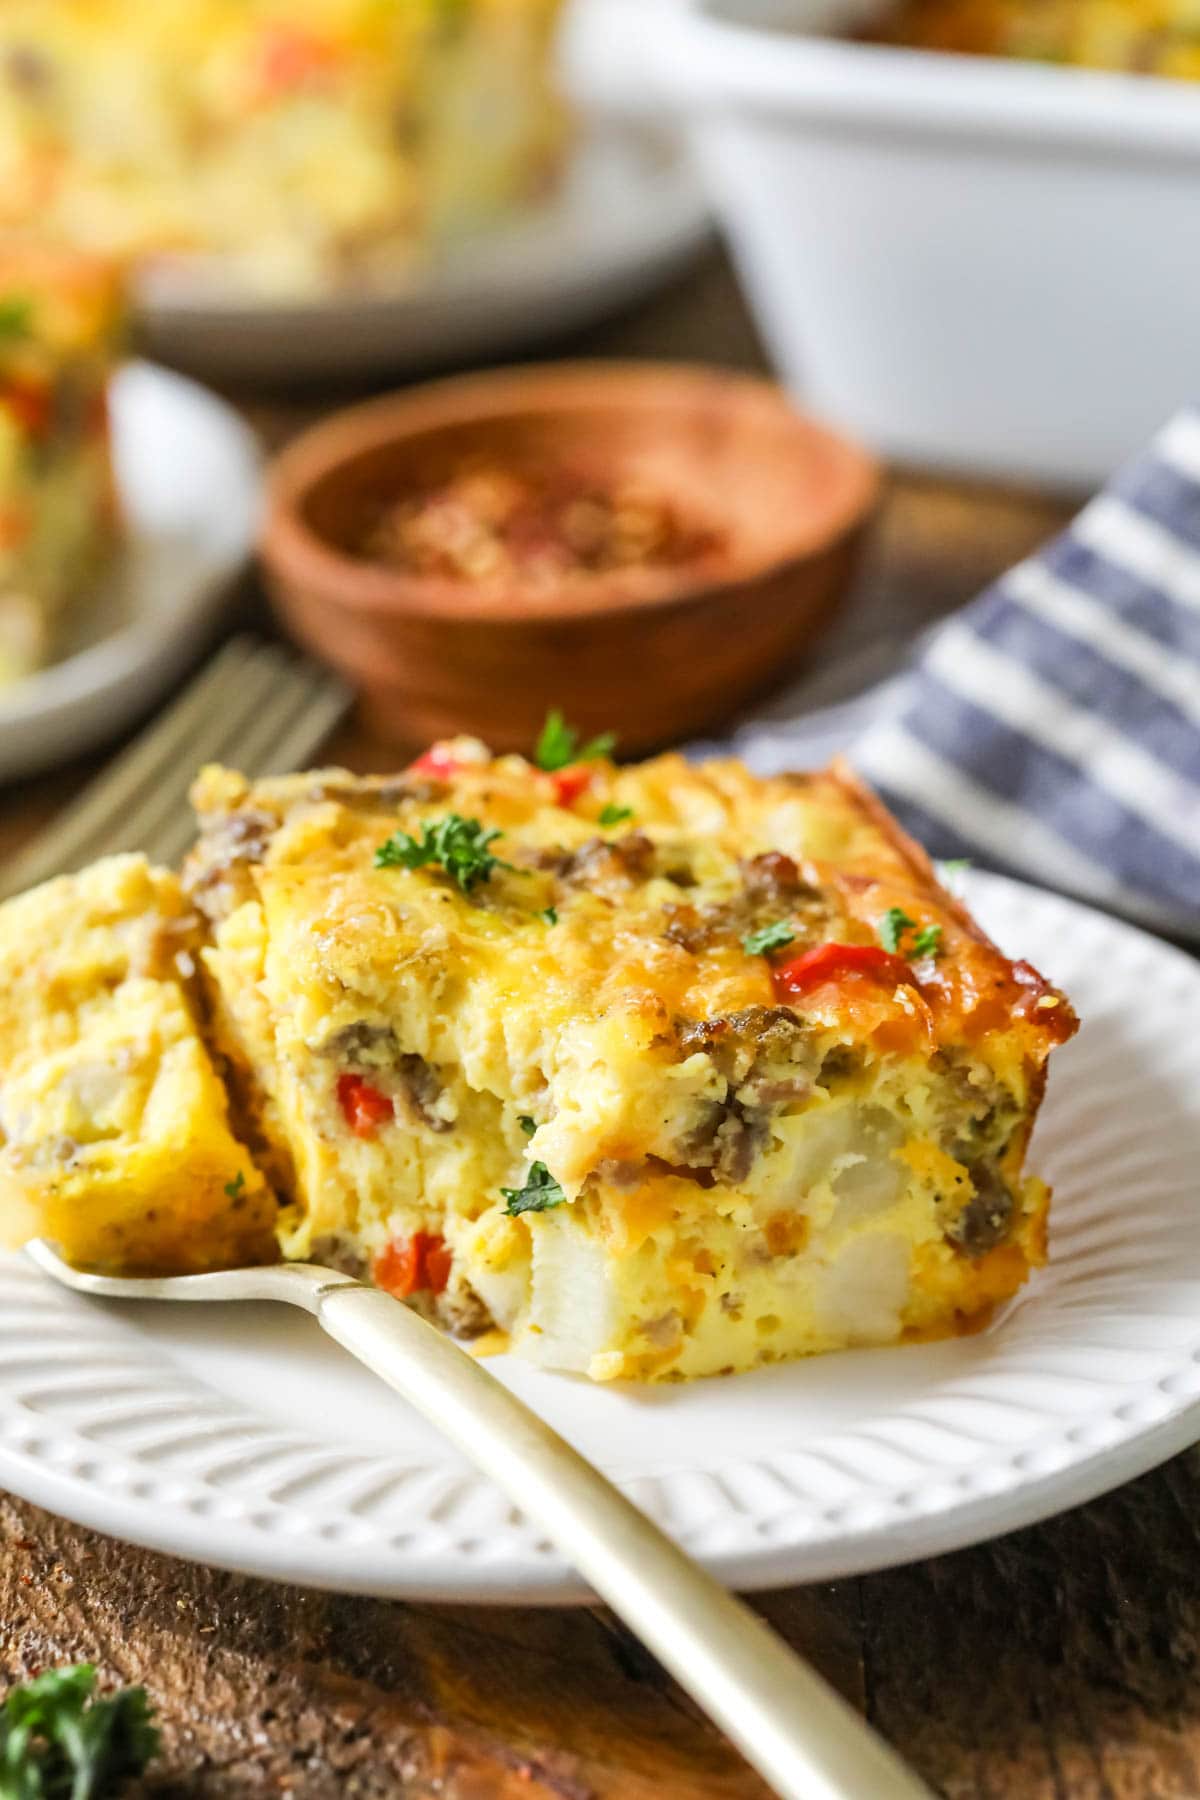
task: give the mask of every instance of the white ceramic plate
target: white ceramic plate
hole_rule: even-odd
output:
[[[70,653],[56,664],[0,692],[0,781],[28,774],[88,750],[145,713],[196,652],[252,547],[261,503],[261,464],[253,435],[230,407],[194,382],[150,364],[135,362],[123,369],[112,384],[111,405],[117,485],[126,531],[122,548],[80,616]]]
[[[492,1366],[711,1568],[742,1588],[837,1577],[953,1548],[1036,1520],[1134,1477],[1200,1435],[1200,967],[1182,954],[1080,905],[993,877],[974,876],[968,896],[1004,947],[1032,958],[1077,998],[1084,1031],[1057,1059],[1034,1159],[1057,1184],[1050,1265],[984,1334],[949,1343],[844,1354],[686,1386],[600,1387],[500,1360]],[[128,1306],[90,1302],[52,1287],[19,1257],[0,1263],[0,1485],[76,1520],[168,1552],[303,1583],[389,1595],[471,1600],[566,1600],[580,1587],[537,1530],[395,1398],[290,1310]]]
[[[633,125],[594,130],[580,142],[560,190],[538,210],[511,225],[474,236],[457,250],[385,288],[334,293],[289,304],[255,300],[181,274],[143,280],[138,313],[142,338],[151,353],[201,372],[264,380],[342,377],[378,370],[407,371],[483,356],[494,357],[582,327],[650,292],[699,247],[709,227],[701,187],[678,140]]]

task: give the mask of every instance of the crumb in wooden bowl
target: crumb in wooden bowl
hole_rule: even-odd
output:
[[[492,372],[429,384],[333,416],[288,445],[273,469],[261,549],[271,592],[290,633],[361,688],[373,735],[404,750],[440,737],[472,732],[502,750],[530,743],[550,693],[590,732],[613,726],[629,751],[640,752],[696,734],[793,673],[846,591],[879,490],[879,470],[861,449],[804,415],[770,382],[684,365],[586,363]]]

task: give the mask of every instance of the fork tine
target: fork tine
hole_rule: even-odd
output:
[[[156,856],[160,834],[180,820],[190,821],[188,793],[197,769],[206,762],[232,760],[241,735],[269,716],[281,693],[290,692],[296,680],[295,669],[304,667],[274,645],[257,644],[243,664],[226,682],[216,703],[194,727],[189,735],[175,745],[170,767],[147,789],[120,822],[120,846]]]
[[[251,777],[287,772],[305,764],[346,710],[350,695],[338,678],[300,660],[287,670],[286,679],[278,677],[269,701],[222,746],[220,754],[232,766]],[[144,834],[143,848],[154,860],[174,864],[195,837],[195,824],[189,809],[168,811],[152,834]]]
[[[225,733],[231,713],[237,719],[253,711],[270,689],[273,673],[270,648],[242,638],[234,658],[221,655],[185,694],[172,729],[158,744],[135,742],[122,760],[111,791],[102,773],[84,798],[76,818],[68,817],[61,830],[63,843],[51,831],[51,844],[40,849],[56,865],[45,873],[56,873],[117,849],[135,850],[144,848],[144,828],[166,810],[185,808],[188,787],[197,765]]]
[[[338,679],[280,648],[240,635],[219,651],[172,705],[93,781],[50,830],[0,871],[0,899],[117,848],[137,849],[166,858],[165,845],[181,851],[193,833],[186,795],[199,764],[225,755],[235,760],[244,745],[254,752],[246,772],[280,771],[311,755],[349,706],[350,692]]]
[[[271,753],[264,758],[258,773],[266,775],[284,773],[305,765],[330,735],[347,711],[349,696],[344,686],[334,678],[326,678],[308,713],[297,720],[289,733],[281,738]]]
[[[25,851],[8,863],[0,875],[0,894],[13,894],[71,866],[82,850],[100,834],[111,829],[146,781],[169,760],[175,747],[214,700],[222,684],[245,657],[250,640],[240,636],[227,643],[159,719],[139,735],[109,767],[87,785],[75,803]]]

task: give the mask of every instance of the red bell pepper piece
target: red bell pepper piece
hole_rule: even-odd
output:
[[[554,786],[556,801],[559,806],[569,809],[591,783],[594,771],[587,765],[582,763],[569,766],[552,774],[551,779]]]
[[[873,945],[848,944],[831,941],[815,947],[772,969],[772,978],[777,996],[783,1000],[799,998],[818,985],[851,974],[867,975],[889,983],[912,982],[914,978],[910,966],[903,958]]]
[[[264,97],[274,98],[325,80],[338,58],[332,44],[295,23],[283,21],[268,26],[257,45],[257,72],[259,88]]]
[[[426,775],[441,779],[449,779],[463,767],[462,763],[441,746],[434,745],[423,753],[410,767],[409,773],[416,775]]]
[[[423,1249],[419,1256],[424,1278],[423,1286],[432,1294],[440,1294],[448,1284],[452,1263],[452,1253],[442,1238],[437,1235],[417,1234],[423,1242]]]
[[[397,1238],[388,1243],[375,1259],[371,1271],[375,1285],[400,1298],[406,1298],[419,1290],[437,1294],[443,1291],[449,1279],[452,1259],[451,1253],[441,1236],[420,1231],[407,1238]]]
[[[374,1087],[361,1076],[347,1072],[337,1079],[337,1099],[347,1123],[356,1136],[367,1137],[372,1136],[378,1126],[394,1117],[394,1107],[391,1098]]]
[[[51,388],[46,383],[27,380],[13,379],[0,388],[0,401],[13,415],[22,429],[31,437],[40,438],[46,434],[51,423],[53,400]]]

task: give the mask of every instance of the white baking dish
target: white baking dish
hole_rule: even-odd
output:
[[[896,50],[837,39],[880,10],[876,0],[699,0],[639,9],[636,59],[625,49],[626,80],[637,79],[644,102],[683,112],[765,338],[782,374],[810,405],[890,455],[927,464],[1076,486],[1095,483],[1200,386],[1200,85],[1021,63]]]

